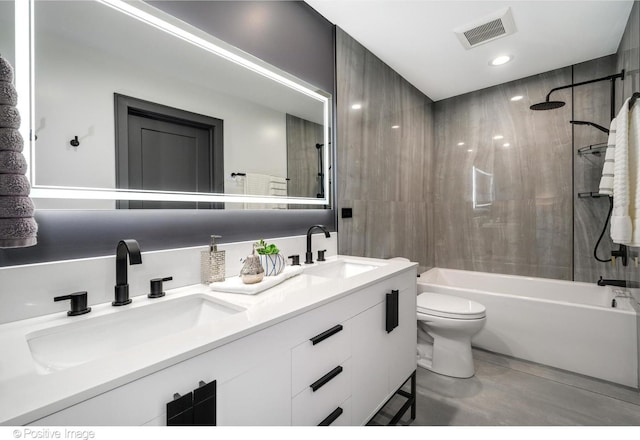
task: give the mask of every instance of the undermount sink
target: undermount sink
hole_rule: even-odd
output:
[[[191,295],[186,297],[169,300],[116,312],[93,318],[89,315],[84,320],[38,331],[25,335],[32,356],[36,363],[39,374],[47,374],[76,366],[124,350],[171,335],[215,322],[240,312],[245,309],[228,307],[212,301],[204,295]]]
[[[351,277],[377,268],[381,266],[349,260],[338,260],[336,261],[323,263],[319,263],[313,266],[309,265],[304,267],[304,272],[311,275],[328,278],[343,279]]]

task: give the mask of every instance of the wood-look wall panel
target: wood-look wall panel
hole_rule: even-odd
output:
[[[543,101],[551,88],[571,83],[571,69],[566,68],[434,103],[436,134],[434,227],[435,231],[435,265],[441,267],[535,276],[550,275],[564,279],[571,279],[572,243],[571,202],[571,163],[570,93],[560,92],[553,99],[568,99],[569,105],[554,111],[531,111],[530,104]],[[522,101],[510,101],[516,94],[525,96]]]
[[[337,33],[337,98],[338,142],[337,149],[338,163],[337,172],[338,208],[349,207],[353,209],[353,219],[339,219],[339,252],[352,255],[384,258],[402,256],[418,262],[424,269],[433,265],[433,251],[428,242],[432,236],[431,205],[432,192],[431,179],[433,144],[433,122],[430,100],[374,55],[338,28]],[[353,103],[362,105],[362,109],[352,109]]]

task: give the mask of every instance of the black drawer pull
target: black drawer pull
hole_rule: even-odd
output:
[[[323,332],[315,336],[310,339],[310,340],[314,346],[315,345],[343,330],[343,326],[341,325],[336,325],[330,329]]]
[[[314,392],[319,389],[338,375],[343,371],[343,366],[338,366],[312,384],[310,386]]]
[[[385,328],[387,333],[389,333],[395,329],[399,324],[399,290],[392,290],[390,294],[386,294],[386,311]]]
[[[174,400],[166,404],[166,411],[167,421],[166,419],[167,426],[189,426],[193,424],[193,393],[191,392],[182,396],[176,392],[174,395]]]
[[[328,416],[322,421],[317,425],[320,426],[328,426],[332,424],[343,412],[343,408],[339,407]]]

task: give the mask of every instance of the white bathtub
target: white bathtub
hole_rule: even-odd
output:
[[[487,319],[484,329],[473,338],[472,345],[491,351],[637,388],[638,384],[638,374],[637,317],[629,299],[617,299],[617,308],[611,308],[615,288],[598,286],[594,283],[563,281],[438,268],[434,268],[421,274],[418,280],[418,293],[428,291],[463,297],[479,302],[486,307]]]

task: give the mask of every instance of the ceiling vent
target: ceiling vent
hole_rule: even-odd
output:
[[[454,29],[454,31],[462,44],[467,50],[477,46],[512,34],[516,32],[516,28],[510,8],[506,8],[489,15],[471,24]]]

